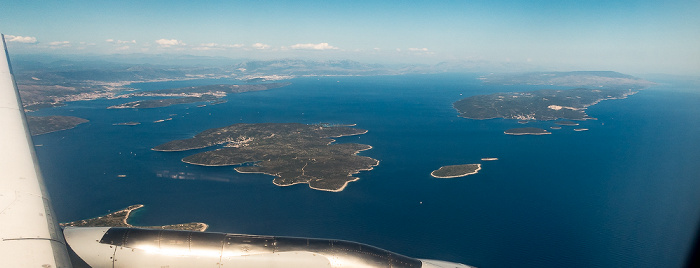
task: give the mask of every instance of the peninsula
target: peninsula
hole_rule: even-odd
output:
[[[64,130],[71,129],[77,126],[77,125],[89,122],[88,120],[82,118],[70,116],[27,116],[27,121],[30,132],[32,136],[40,135],[53,132]]]
[[[431,176],[438,178],[451,178],[462,177],[478,173],[479,170],[481,170],[481,164],[464,164],[462,165],[452,165],[440,167],[438,170],[431,172]]]
[[[512,135],[543,135],[550,134],[552,133],[544,129],[537,128],[531,127],[527,127],[529,128],[519,128],[509,129],[504,132],[505,134]]]
[[[234,94],[255,91],[265,90],[282,87],[289,85],[291,83],[267,83],[263,84],[228,85],[226,84],[199,86],[158,90],[126,94],[119,96],[120,98],[143,97],[159,97],[161,98],[135,101],[112,106],[107,109],[134,108],[154,108],[165,107],[178,104],[182,104],[204,102],[208,102],[211,104],[218,104],[227,102],[221,99],[229,94]]]
[[[64,227],[66,226],[77,227],[136,227],[128,223],[128,218],[132,212],[143,207],[145,205],[137,204],[138,205],[133,205],[121,210],[105,215],[90,219],[82,220],[66,223],[59,224]],[[204,223],[192,222],[194,223],[177,224],[161,226],[136,226],[140,228],[157,229],[182,230],[204,232],[208,227],[208,225]]]
[[[366,130],[343,126],[313,125],[294,123],[268,123],[248,124],[240,123],[225,127],[206,130],[189,139],[172,141],[155,147],[154,151],[181,151],[212,147],[218,145],[224,145],[220,148],[200,153],[182,158],[183,162],[197,165],[214,166],[243,165],[234,169],[241,173],[264,173],[274,177],[273,184],[280,186],[287,186],[303,183],[308,184],[311,189],[337,192],[342,191],[348,183],[360,179],[352,176],[362,170],[371,170],[380,163],[375,159],[357,155],[358,152],[371,149],[369,145],[351,143],[335,144],[331,138],[365,134]]]

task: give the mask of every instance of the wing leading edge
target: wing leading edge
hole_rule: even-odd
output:
[[[4,36],[0,35],[3,50],[0,54],[0,130],[0,188],[0,267],[71,267],[63,235],[54,216],[49,197],[44,187],[43,180],[37,161],[32,140],[28,130],[17,87],[13,76]]]

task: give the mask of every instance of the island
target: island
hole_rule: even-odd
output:
[[[229,85],[227,84],[209,85],[157,90],[125,94],[120,96],[120,98],[142,97],[161,97],[158,99],[148,99],[125,103],[108,107],[110,109],[139,108],[139,109],[148,108],[154,108],[165,107],[178,104],[183,104],[203,102],[207,102],[213,105],[227,102],[221,98],[231,94],[265,90],[283,87],[291,83],[266,83],[264,84]]]
[[[462,165],[452,165],[440,167],[439,169],[431,172],[431,176],[438,178],[451,178],[462,177],[478,173],[479,170],[481,170],[481,164],[464,164]]]
[[[589,88],[610,87],[624,86],[625,87],[646,87],[656,84],[633,76],[612,71],[572,71],[570,72],[540,72],[518,73],[495,73],[478,78],[485,84],[508,85],[551,85],[573,87],[585,87]]]
[[[89,120],[77,117],[71,116],[55,116],[27,116],[27,121],[29,129],[32,136],[40,135],[53,132],[64,130],[71,129],[81,124],[89,122]]]
[[[536,128],[532,127],[528,127],[526,128],[515,128],[506,130],[504,133],[510,135],[543,135],[550,134],[552,133],[544,129]]]
[[[580,124],[575,122],[569,121],[558,121],[556,122],[555,123],[555,124],[565,126],[577,126]]]
[[[370,170],[379,164],[378,160],[369,157],[356,155],[361,151],[372,149],[369,145],[350,143],[337,144],[330,138],[364,134],[368,131],[345,126],[311,125],[296,123],[264,123],[250,124],[240,123],[224,127],[206,130],[189,139],[173,141],[156,146],[152,150],[165,152],[174,151],[181,151],[221,146],[220,148],[195,154],[181,159],[186,163],[205,166],[218,166],[241,165],[234,169],[241,173],[261,173],[273,176],[273,184],[280,186],[288,186],[298,184],[308,184],[311,189],[336,192],[344,190],[348,183],[360,179],[352,176],[362,170]]]
[[[586,108],[603,100],[616,99],[622,99],[637,92],[637,90],[630,88],[605,88],[597,89],[575,88],[577,89],[560,90],[544,89],[535,91],[521,92],[499,93],[473,96],[462,99],[453,103],[453,107],[458,111],[460,117],[472,119],[490,119],[497,118],[523,120],[554,120],[558,119],[581,120],[595,119],[585,113]]]
[[[91,219],[82,220],[66,223],[60,223],[62,227],[70,226],[71,227],[136,227],[128,223],[128,218],[132,212],[145,206],[137,203],[137,205],[133,205],[121,210]],[[203,232],[209,227],[206,223],[193,222],[191,223],[177,224],[161,226],[138,226],[139,228],[156,229],[182,230],[191,231],[196,231]]]
[[[582,128],[578,128],[576,129],[573,130],[579,132],[583,131],[587,131],[590,129]]]
[[[123,122],[121,123],[115,123],[112,125],[119,126],[134,126],[142,124],[139,122]]]

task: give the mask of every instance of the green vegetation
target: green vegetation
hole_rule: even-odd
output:
[[[615,72],[603,71],[580,71],[574,72],[527,73],[519,74],[493,74],[479,78],[485,83],[490,84],[517,85],[543,85],[577,87],[588,87],[563,90],[545,89],[526,92],[499,93],[467,97],[453,103],[453,107],[461,114],[458,116],[473,119],[489,119],[498,118],[524,120],[552,120],[561,119],[580,120],[593,119],[585,113],[586,108],[603,100],[625,98],[654,83],[631,76]]]
[[[516,128],[507,130],[503,133],[513,135],[540,135],[551,134],[551,133],[544,129],[536,128],[532,127],[529,127],[525,128]]]
[[[498,118],[524,120],[555,120],[561,118],[573,120],[580,120],[593,119],[584,112],[586,108],[597,103],[602,100],[613,99],[621,99],[638,92],[630,89],[589,89],[579,88],[567,90],[541,90],[526,92],[502,93],[472,96],[455,102],[452,106],[459,111],[461,117],[473,119],[487,119]]]
[[[580,124],[575,122],[569,121],[557,121],[559,122],[555,122],[555,124],[565,126],[577,126]]]
[[[240,165],[246,163],[254,163],[254,165],[241,166],[234,169],[242,173],[262,173],[274,176],[273,183],[279,186],[287,186],[306,182],[312,189],[331,191],[342,191],[348,183],[359,178],[351,176],[362,170],[370,170],[380,162],[368,157],[356,155],[361,151],[371,149],[369,145],[350,143],[336,144],[329,138],[363,134],[368,131],[344,126],[310,125],[294,123],[262,123],[260,124],[236,124],[225,127],[207,130],[190,139],[173,141],[157,146],[152,150],[161,151],[181,151],[211,147],[217,145],[225,145],[221,148],[186,157],[181,161],[192,164],[210,166]]]
[[[105,215],[94,218],[66,223],[61,223],[60,226],[83,227],[136,227],[128,223],[128,220],[130,213],[144,206],[140,204],[133,205],[121,210]],[[161,226],[138,226],[139,228],[158,229],[183,230],[204,232],[208,228],[208,224],[202,223],[192,222],[194,223],[177,224]]]
[[[42,117],[36,116],[27,116],[29,130],[32,136],[34,136],[73,128],[80,124],[85,123],[90,121],[85,119],[71,116],[46,116]]]
[[[438,178],[448,178],[463,177],[469,175],[476,174],[481,168],[481,164],[465,164],[461,165],[456,165],[444,166],[432,172],[431,176]]]
[[[242,85],[210,85],[158,90],[126,94],[119,97],[124,98],[135,97],[169,97],[164,99],[153,99],[136,101],[108,107],[109,109],[120,108],[152,108],[165,107],[178,104],[182,104],[202,102],[208,102],[212,104],[226,103],[220,98],[232,93],[240,93],[252,91],[258,91],[282,87],[290,84],[288,83],[268,83],[266,84]]]

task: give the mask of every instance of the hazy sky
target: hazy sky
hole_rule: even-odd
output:
[[[290,58],[319,59],[350,59],[366,62],[432,63],[463,60],[523,64],[551,70],[612,70],[630,73],[653,73],[700,74],[700,0],[635,1],[593,0],[525,1],[346,1],[159,1],[149,0],[127,1],[64,0],[60,1],[24,1],[4,1],[0,18],[0,31],[6,35],[11,53],[58,53],[62,54],[91,53],[103,54],[126,53],[173,53],[255,59]]]

